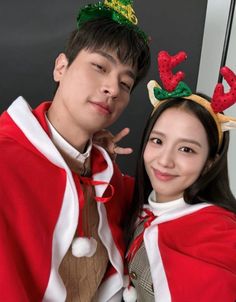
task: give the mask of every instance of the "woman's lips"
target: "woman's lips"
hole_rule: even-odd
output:
[[[174,175],[164,172],[158,171],[160,170],[153,169],[154,173],[154,174],[156,177],[157,178],[162,181],[168,181],[173,179],[177,176],[175,175]]]

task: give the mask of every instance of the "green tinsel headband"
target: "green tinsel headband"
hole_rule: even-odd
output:
[[[106,17],[111,19],[118,23],[131,27],[144,39],[147,44],[148,38],[146,34],[137,26],[138,20],[132,7],[133,0],[104,0],[104,2],[100,2],[93,4],[89,4],[80,10],[77,17],[77,24],[78,30],[82,24],[90,20],[95,19],[101,17]]]

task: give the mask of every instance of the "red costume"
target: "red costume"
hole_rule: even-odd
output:
[[[0,238],[1,242],[0,255],[0,301],[22,302],[31,301],[53,301],[57,302],[65,301],[66,293],[65,288],[58,273],[58,269],[61,262],[71,244],[78,225],[80,210],[79,200],[73,175],[57,149],[50,139],[45,118],[45,113],[51,103],[42,103],[34,112],[20,96],[0,118],[0,139],[1,153],[0,168],[1,172],[0,181],[1,185],[0,194],[1,209],[0,226]],[[120,292],[123,286],[123,268],[124,246],[121,225],[121,219],[132,194],[133,182],[132,178],[122,175],[117,167],[111,161],[105,150],[95,145],[91,152],[91,167],[93,179],[109,183],[115,188],[115,193],[111,200],[105,204],[97,203],[100,222],[98,233],[109,254],[110,266],[100,288],[98,301],[120,301]],[[95,191],[97,196],[104,196],[109,188],[105,185],[97,185]]]
[[[144,212],[145,221],[150,221],[146,226],[143,235],[143,243],[147,256],[151,274],[153,292],[155,301],[162,302],[228,302],[232,302],[236,301],[236,214],[219,207],[204,203],[193,205],[184,204],[159,216],[155,210],[148,206],[146,208],[151,211],[147,216]],[[137,249],[133,256],[133,262],[139,263],[138,254],[139,254]],[[130,271],[131,280],[135,272]],[[145,281],[139,281],[139,275],[135,281],[137,283]]]

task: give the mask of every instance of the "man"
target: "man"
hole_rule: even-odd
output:
[[[0,235],[2,245],[0,252],[0,272],[0,301],[56,301],[120,301],[124,282],[123,258],[125,249],[122,231],[122,217],[127,210],[133,187],[132,179],[122,174],[103,148],[92,144],[93,134],[115,122],[128,104],[131,91],[148,70],[150,61],[149,49],[145,35],[137,26],[135,16],[129,1],[106,1],[87,6],[81,10],[78,16],[78,29],[73,32],[66,49],[56,60],[53,75],[58,87],[52,102],[43,102],[33,111],[23,98],[19,97],[0,118],[0,143],[2,156],[0,161],[1,179],[0,202],[1,200]]]

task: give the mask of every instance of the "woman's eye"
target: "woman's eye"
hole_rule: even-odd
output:
[[[161,139],[157,138],[150,138],[151,141],[155,144],[162,144],[162,143]]]
[[[194,150],[192,148],[188,147],[184,146],[186,147],[182,147],[181,146],[180,151],[187,153],[194,153]]]

